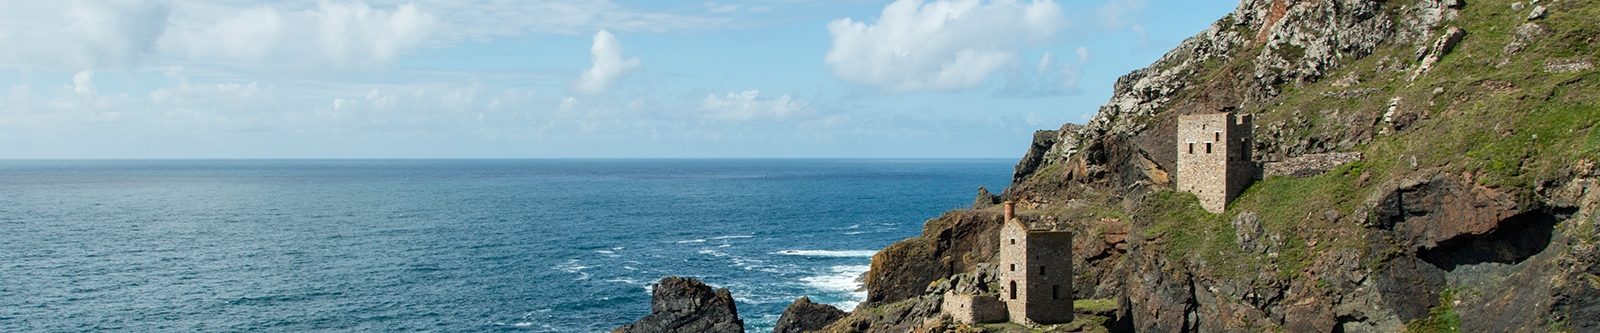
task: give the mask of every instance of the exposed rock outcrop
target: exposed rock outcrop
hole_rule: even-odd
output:
[[[1590,18],[1600,14],[1600,4],[1587,0],[1522,3],[1445,0],[1243,0],[1237,9],[1150,65],[1117,79],[1111,98],[1087,124],[1037,132],[1001,197],[1016,202],[1025,221],[1035,227],[1073,230],[1074,297],[1118,300],[1106,323],[1035,329],[1047,331],[1084,329],[1150,332],[1317,331],[1322,332],[1468,331],[1600,331],[1600,145],[1600,111],[1592,97],[1599,93],[1591,51],[1600,34]],[[921,235],[900,241],[877,253],[865,278],[869,298],[857,310],[821,329],[826,332],[1018,331],[1024,327],[963,325],[939,317],[943,291],[987,292],[1000,222],[992,194],[980,193],[971,210],[953,211],[927,222]],[[1225,111],[1255,117],[1254,158],[1269,163],[1274,175],[1253,184],[1221,213],[1204,212],[1191,194],[1172,191],[1176,155],[1173,132],[1178,115]]]
[[[819,330],[849,314],[830,305],[813,303],[808,297],[800,297],[789,305],[776,323],[773,333],[799,333],[815,331]]]
[[[612,333],[692,333],[699,332],[722,333],[739,333],[744,331],[743,320],[738,316],[735,303],[729,291],[725,288],[714,290],[697,279],[677,277],[666,277],[655,285],[652,292],[651,313],[638,321],[615,329]]]

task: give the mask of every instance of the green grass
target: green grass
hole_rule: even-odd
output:
[[[1461,332],[1461,318],[1454,308],[1453,304],[1454,303],[1456,290],[1448,289],[1441,293],[1440,305],[1429,310],[1429,316],[1424,318],[1414,320],[1406,324],[1406,332],[1417,333],[1450,332]]]
[[[1118,302],[1114,299],[1079,299],[1074,301],[1074,311],[1080,313],[1100,313],[1114,311],[1118,308]]]

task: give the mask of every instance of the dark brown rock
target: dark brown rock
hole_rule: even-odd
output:
[[[800,297],[788,306],[774,327],[774,333],[799,333],[817,331],[849,314],[830,305],[813,303],[808,297]]]
[[[869,291],[865,306],[895,302],[915,297],[922,294],[932,282],[960,273],[972,271],[981,262],[990,261],[998,247],[998,231],[1001,224],[1001,215],[992,211],[950,211],[942,216],[926,222],[922,235],[897,242],[885,248],[875,255],[863,282]]]
[[[1027,152],[1014,168],[1013,183],[1019,183],[1023,179],[1031,175],[1045,163],[1047,153],[1056,144],[1058,137],[1058,132],[1053,130],[1039,130],[1034,133],[1033,140]]]
[[[733,333],[744,332],[743,321],[739,318],[734,301],[726,287],[714,290],[697,279],[677,277],[665,277],[654,286],[651,305],[652,313],[638,321],[615,329],[612,333],[683,333],[700,332]]]

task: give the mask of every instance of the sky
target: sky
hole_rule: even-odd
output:
[[[478,1],[453,0],[191,1],[127,0],[0,0],[0,159],[329,158],[602,158],[1019,157],[1027,150],[1033,131],[1087,121],[1109,97],[1115,78],[1149,64],[1238,5],[1236,1],[1123,0],[671,1],[574,0]]]

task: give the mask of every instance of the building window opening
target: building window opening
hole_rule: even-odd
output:
[[[1222,141],[1220,137],[1221,132],[1219,130],[1218,132],[1214,132],[1214,140],[1212,141]]]
[[[1042,276],[1046,275],[1046,266],[1039,266],[1039,275]]]
[[[1195,146],[1193,142],[1189,142],[1191,143],[1188,143],[1188,154],[1194,154],[1195,149]]]
[[[1212,144],[1211,142],[1207,142],[1206,144],[1205,142],[1205,153],[1207,154],[1211,154],[1212,152]]]
[[[1059,285],[1052,285],[1052,300],[1055,300],[1060,299],[1059,294]]]
[[[1016,240],[1013,238],[1014,239],[1009,239],[1010,243],[1010,244],[1014,245],[1016,244]]]
[[[1010,271],[1016,271],[1016,265],[1014,264],[1010,264],[1009,267]]]
[[[1014,299],[1013,300],[1017,299],[1017,286],[1015,281],[1014,280],[1009,282],[1009,293],[1010,299]]]

